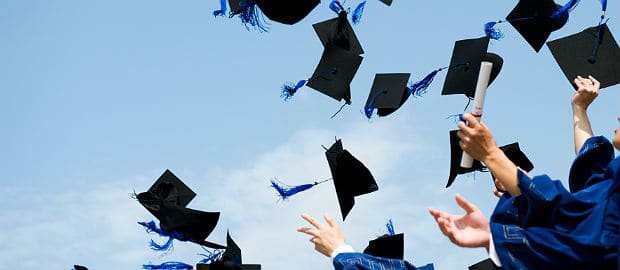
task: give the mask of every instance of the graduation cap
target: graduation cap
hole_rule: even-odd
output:
[[[505,20],[501,20],[494,22],[489,22],[485,24],[485,31],[490,38],[499,39],[504,35],[499,31],[493,27],[498,23],[509,22],[537,53],[538,53],[552,32],[559,29],[565,25],[569,16],[569,12],[573,10],[579,2],[579,0],[571,0],[564,5],[558,5],[552,0],[520,0],[514,8],[508,15]]]
[[[530,172],[534,168],[533,164],[521,150],[517,141],[514,143],[498,147],[504,152],[507,157],[510,160],[518,167],[527,172]],[[496,189],[501,192],[506,192],[501,189],[496,186]],[[495,177],[490,171],[493,181]]]
[[[282,0],[228,0],[230,8],[230,17],[238,16],[246,27],[249,25],[261,31],[268,31],[267,23],[263,17],[263,15],[272,21],[290,25],[297,23],[308,15],[320,2],[320,0],[298,0],[294,1]],[[226,13],[226,0],[220,0],[220,10],[215,10],[213,13],[214,16],[224,16]]]
[[[600,88],[612,86],[620,83],[620,50],[617,43],[605,22],[597,26],[588,28],[579,33],[548,42],[547,45],[562,71],[571,84],[576,88],[573,81],[577,76],[587,77],[589,75],[595,77],[601,84]]]
[[[170,237],[167,243],[163,245],[159,245],[152,241],[150,246],[156,250],[167,250],[171,247],[173,239],[184,241],[189,241],[209,247],[218,248],[223,248],[223,246],[213,243],[204,240],[214,229],[219,219],[220,212],[207,212],[186,208],[186,205],[193,199],[196,194],[171,172],[167,169],[147,192],[142,192],[136,196],[139,202],[160,221],[160,229],[152,222],[148,223],[142,222],[140,224],[146,227],[148,231],[156,232],[162,236]]]
[[[382,116],[386,116],[392,113],[402,106],[408,98],[410,94],[408,90],[407,85],[410,75],[410,73],[391,73],[387,74],[376,74],[364,109],[366,117],[370,119],[375,108],[377,109],[377,115]]]
[[[391,219],[387,224],[388,229],[388,233],[370,241],[369,242],[368,246],[364,249],[363,253],[378,257],[388,258],[393,259],[403,260],[404,256],[404,233],[395,234]]]
[[[488,258],[468,267],[469,270],[497,270],[502,269],[502,268],[495,265],[490,258]]]
[[[459,94],[465,94],[468,98],[473,99],[482,61],[487,61],[493,63],[489,84],[490,85],[499,73],[503,64],[502,58],[495,54],[487,52],[488,45],[490,37],[480,37],[482,38],[460,40],[455,42],[448,72],[443,86],[442,95]]]
[[[290,25],[297,23],[308,15],[320,2],[320,0],[297,0],[293,1],[287,0],[254,0],[260,9],[270,20]]]
[[[157,205],[165,203],[183,207],[187,206],[196,195],[192,190],[169,170],[166,170],[146,192],[138,194],[137,197],[141,204],[154,215],[157,209]]]
[[[392,0],[380,0],[381,2],[388,6],[391,6],[392,2],[394,1]]]
[[[392,235],[384,235],[370,241],[369,242],[368,246],[364,249],[363,253],[378,257],[389,258],[394,259],[403,260],[404,256],[404,234],[402,233]]]
[[[74,270],[88,270],[88,268],[84,266],[78,265],[74,265]]]
[[[347,18],[347,13],[344,11],[339,11],[338,17],[314,24],[313,27],[316,33],[324,47],[328,47],[330,45],[334,45],[352,53],[359,55],[364,53],[361,45],[352,27]]]
[[[296,186],[289,186],[276,180],[271,180],[271,185],[278,193],[280,197],[284,200],[293,195],[317,185],[328,181],[333,180],[342,216],[344,221],[346,217],[353,207],[355,203],[354,197],[373,192],[379,189],[370,171],[357,159],[347,150],[343,149],[342,142],[339,138],[325,153],[331,172],[332,178],[327,180]]]
[[[527,157],[521,150],[517,141],[514,143],[502,146],[500,148],[504,153],[514,164],[529,173],[534,167],[532,163]]]
[[[475,171],[482,171],[486,170],[486,169],[479,160],[474,160],[471,168],[464,168],[460,166],[463,152],[459,144],[460,139],[457,135],[458,130],[451,130],[449,134],[450,134],[450,146],[451,152],[450,173],[446,187],[446,188],[450,187],[458,175],[463,174],[469,173]]]
[[[328,45],[325,49],[317,66],[312,76],[307,80],[301,80],[295,85],[289,83],[282,86],[281,96],[285,101],[289,99],[302,87],[306,85],[338,101],[345,100],[345,104],[351,104],[351,95],[350,84],[362,61],[363,57],[349,52],[335,45]]]
[[[238,245],[234,242],[229,233],[227,233],[227,246],[224,252],[219,259],[209,264],[200,263],[196,265],[197,270],[260,270],[262,265],[258,264],[242,264],[242,259],[241,250]]]
[[[354,205],[355,203],[354,197],[373,192],[378,190],[378,187],[373,176],[369,170],[347,150],[343,149],[342,142],[339,138],[325,153],[328,161],[336,191],[342,215],[344,220]]]

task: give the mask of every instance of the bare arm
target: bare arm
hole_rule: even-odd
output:
[[[587,113],[587,108],[594,100],[598,95],[600,87],[600,83],[590,75],[589,78],[583,78],[579,76],[574,79],[574,83],[579,87],[572,97],[571,104],[573,113],[574,133],[574,141],[575,153],[577,154],[586,140],[593,136],[593,132],[591,126]]]

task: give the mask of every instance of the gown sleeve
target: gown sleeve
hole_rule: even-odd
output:
[[[586,140],[576,157],[571,167],[569,175],[569,184],[570,192],[574,193],[601,181],[603,177],[604,171],[607,166],[614,158],[614,152],[613,147],[609,140],[602,136],[595,136]]]
[[[333,260],[334,270],[373,270],[378,269],[401,270],[434,270],[434,265],[431,263],[421,267],[417,267],[404,260],[391,259],[387,258],[377,257],[362,253],[357,252],[353,253],[339,253]]]

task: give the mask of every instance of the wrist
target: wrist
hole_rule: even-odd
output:
[[[341,243],[343,244],[339,246],[332,251],[330,255],[330,258],[333,259],[339,254],[341,253],[345,253],[354,252],[354,250],[351,246],[344,243]]]

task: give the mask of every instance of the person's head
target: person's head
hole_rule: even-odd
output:
[[[615,134],[613,138],[612,142],[614,146],[617,150],[620,150],[620,128],[616,128],[618,129],[615,129]],[[618,120],[620,121],[620,116],[618,116]]]

